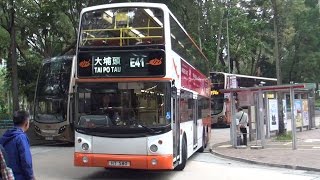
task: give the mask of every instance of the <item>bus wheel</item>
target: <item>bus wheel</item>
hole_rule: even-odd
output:
[[[187,143],[185,135],[183,136],[182,147],[182,152],[181,156],[182,160],[181,164],[180,164],[174,169],[180,171],[181,171],[185,168],[187,159]]]

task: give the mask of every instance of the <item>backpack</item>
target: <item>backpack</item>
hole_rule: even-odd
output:
[[[7,166],[6,161],[4,155],[4,149],[2,145],[0,143],[0,160],[1,174],[2,180],[13,180],[15,179],[14,176],[12,169]]]

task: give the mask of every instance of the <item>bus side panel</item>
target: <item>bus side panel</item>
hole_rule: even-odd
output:
[[[198,145],[197,149],[200,149],[198,148],[202,147],[203,130],[203,125],[204,127],[203,122],[203,120],[202,119],[198,119],[197,122],[197,141]]]

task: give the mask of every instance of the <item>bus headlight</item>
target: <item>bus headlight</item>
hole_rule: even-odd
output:
[[[83,143],[82,146],[82,150],[87,151],[89,148],[89,144],[87,143]]]
[[[38,132],[40,133],[41,132],[39,127],[35,125],[34,124],[34,129]]]
[[[60,134],[64,132],[66,128],[65,124],[64,126],[60,127],[58,133]]]
[[[152,152],[156,152],[158,149],[157,145],[154,144],[150,146],[150,151]]]

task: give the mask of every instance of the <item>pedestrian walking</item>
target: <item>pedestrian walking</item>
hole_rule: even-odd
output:
[[[239,106],[238,111],[236,114],[237,124],[243,137],[243,141],[242,141],[241,145],[246,145],[247,147],[247,130],[248,118],[248,114],[242,110],[244,109],[240,107]]]
[[[34,176],[32,164],[32,158],[30,150],[30,145],[28,137],[25,133],[29,128],[29,120],[30,116],[28,112],[20,110],[22,111],[16,111],[13,115],[13,119],[14,127],[6,131],[0,140],[0,143],[4,148],[9,161],[7,165],[12,169],[14,176],[15,180],[35,180]]]

